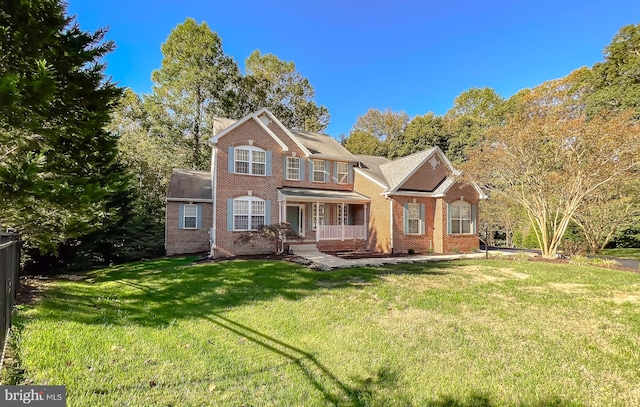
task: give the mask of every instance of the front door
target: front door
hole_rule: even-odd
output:
[[[304,205],[287,205],[286,210],[286,220],[291,226],[294,231],[297,231],[300,236],[304,236],[304,216],[303,212],[304,208]]]

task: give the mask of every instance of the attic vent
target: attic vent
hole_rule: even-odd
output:
[[[429,162],[434,170],[435,169],[439,163],[438,159],[434,156],[433,155]]]
[[[270,120],[269,119],[266,115],[262,115],[261,117],[260,115],[260,119],[262,123],[268,126],[270,124]]]

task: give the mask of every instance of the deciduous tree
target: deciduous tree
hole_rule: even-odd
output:
[[[496,127],[481,146],[474,151],[466,168],[467,173],[491,190],[493,195],[502,194],[522,205],[534,227],[544,257],[554,257],[567,227],[580,207],[585,204],[590,196],[616,181],[622,179],[640,164],[640,125],[632,120],[629,113],[606,118],[598,117],[587,121],[584,116],[574,116],[555,109],[547,110],[539,104],[540,115],[519,115],[511,118],[504,126]]]

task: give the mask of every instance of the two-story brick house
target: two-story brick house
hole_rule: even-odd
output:
[[[259,229],[262,225],[287,221],[304,239],[305,243],[314,242],[322,249],[366,248],[383,252],[402,251],[429,252],[469,251],[478,247],[476,231],[478,200],[485,197],[478,188],[455,182],[456,171],[439,148],[435,148],[393,161],[384,158],[352,155],[332,137],[322,134],[286,129],[270,111],[264,109],[236,121],[223,119],[218,121],[219,131],[210,139],[212,158],[210,172],[174,170],[167,195],[165,243],[167,254],[191,253],[211,250],[214,257],[226,257],[244,254],[266,253],[272,250],[272,245],[256,246],[235,244],[242,231]]]

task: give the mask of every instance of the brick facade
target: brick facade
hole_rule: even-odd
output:
[[[215,197],[215,224],[212,203],[202,203],[202,223],[200,229],[178,229],[179,202],[167,201],[166,214],[165,247],[168,254],[207,252],[209,248],[209,229],[215,227],[216,243],[213,254],[217,257],[231,257],[236,255],[272,253],[274,249],[273,241],[257,242],[253,244],[242,244],[236,243],[242,231],[233,231],[229,224],[229,200],[242,197],[253,197],[265,200],[265,208],[271,207],[268,216],[272,224],[279,222],[286,210],[278,200],[278,189],[285,188],[318,189],[358,192],[371,200],[369,204],[350,204],[349,209],[349,223],[357,226],[367,222],[367,240],[323,241],[317,242],[318,247],[324,250],[334,251],[350,249],[366,249],[384,253],[413,251],[417,253],[448,253],[454,251],[468,252],[478,249],[478,239],[476,234],[452,235],[447,232],[447,205],[461,199],[474,205],[478,203],[478,193],[472,186],[454,184],[442,198],[412,196],[402,189],[430,191],[438,187],[449,174],[449,166],[429,160],[406,180],[400,191],[388,197],[382,194],[388,189],[355,170],[349,177],[351,184],[337,184],[334,161],[328,160],[329,182],[319,182],[309,181],[309,159],[292,138],[273,120],[261,122],[287,146],[287,152],[255,118],[251,117],[237,125],[218,139],[213,151],[215,158],[213,163],[217,175]],[[271,176],[240,174],[229,171],[229,147],[249,146],[262,149],[271,155]],[[405,203],[415,203],[424,205],[424,230],[419,234],[404,233]],[[304,242],[316,242],[316,235],[312,227],[312,203],[287,201],[287,205],[301,205],[304,209]],[[304,168],[304,180],[286,180],[286,157],[299,157]],[[325,225],[338,225],[338,207],[333,203],[325,203]]]
[[[210,242],[209,233],[209,229],[212,224],[212,203],[202,203],[194,202],[192,203],[202,205],[202,224],[200,229],[179,229],[178,225],[179,205],[187,202],[175,202],[171,201],[166,203],[165,247],[167,255],[209,252]]]

